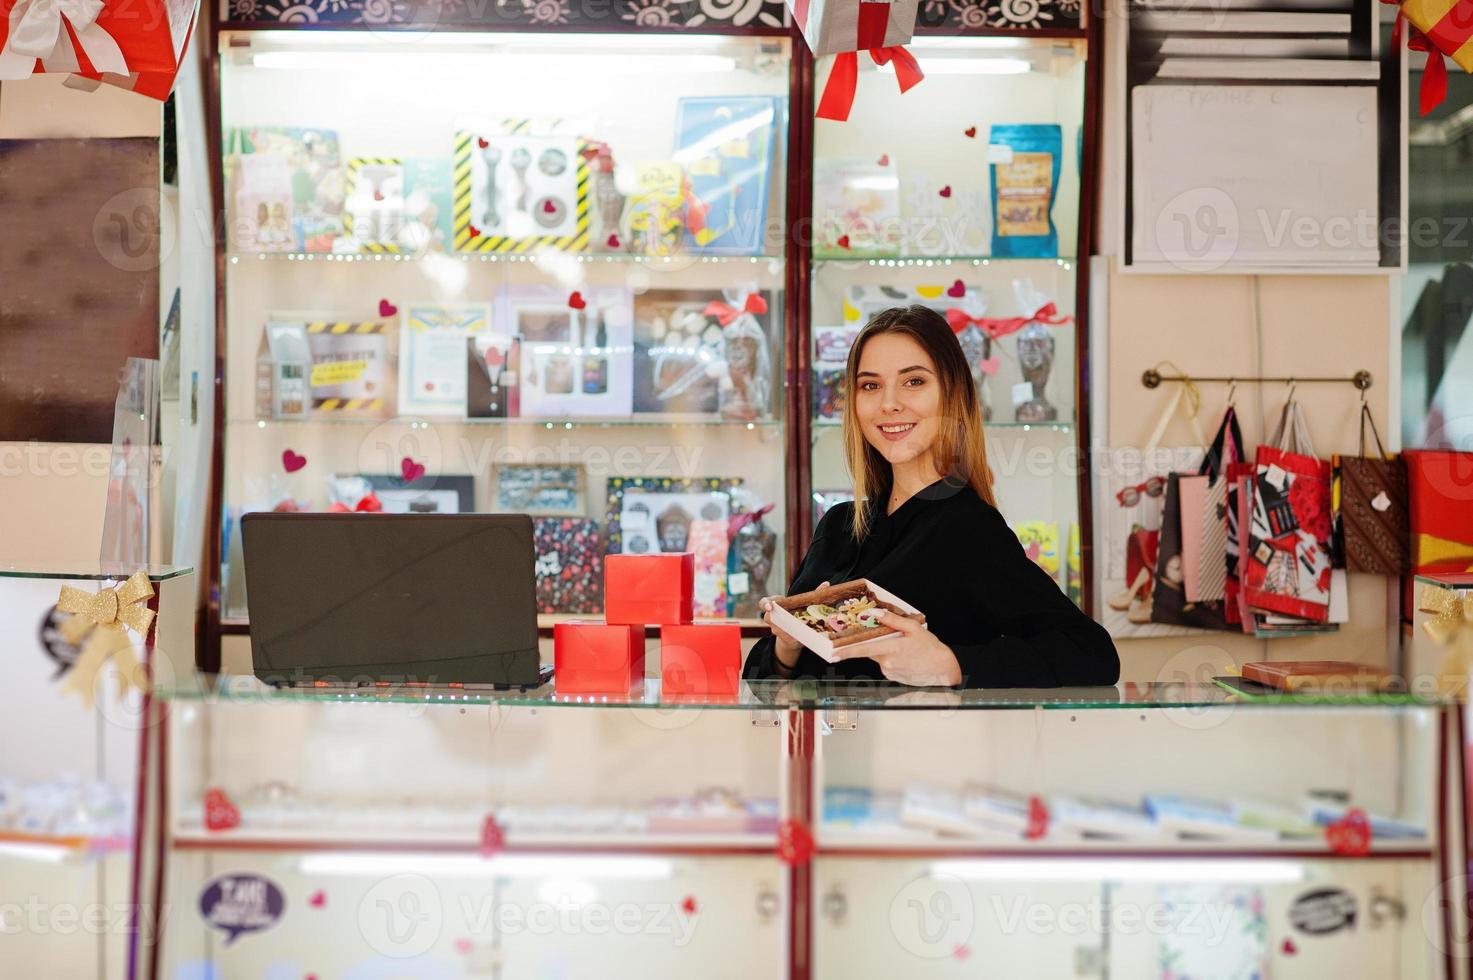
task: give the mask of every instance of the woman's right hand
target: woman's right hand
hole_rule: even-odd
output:
[[[768,624],[775,641],[775,648],[778,661],[785,669],[790,671],[795,667],[802,650],[802,644],[783,630],[771,622],[770,613],[776,599],[784,598],[780,596],[767,596],[758,601],[763,620]],[[827,588],[830,583],[825,581],[817,588]]]

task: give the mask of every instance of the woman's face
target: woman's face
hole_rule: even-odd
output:
[[[933,361],[919,343],[906,334],[884,333],[869,339],[862,348],[857,369],[855,400],[856,417],[865,440],[893,465],[910,461],[929,453],[937,434],[941,404],[940,384]]]

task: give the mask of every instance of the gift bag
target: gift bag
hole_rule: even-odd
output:
[[[1183,563],[1187,598],[1191,601],[1212,601],[1225,599],[1227,567],[1227,469],[1242,459],[1242,438],[1234,406],[1229,404],[1197,476],[1182,478],[1183,516]]]
[[[1330,463],[1315,458],[1300,404],[1292,398],[1286,404],[1272,445],[1258,447],[1253,488],[1253,505],[1243,588],[1249,606],[1260,612],[1295,617],[1315,623],[1324,623],[1328,617],[1331,584],[1330,537]]]
[[[1363,401],[1361,413],[1360,455],[1356,456],[1335,455],[1332,460],[1333,470],[1334,535],[1331,544],[1337,566],[1351,571],[1391,576],[1403,576],[1410,568],[1410,529],[1407,473],[1405,460],[1385,452],[1369,408]],[[1372,458],[1366,455],[1365,429],[1369,422],[1378,454]]]
[[[1159,443],[1170,421],[1183,404],[1183,388],[1179,385],[1167,402],[1144,449],[1114,448],[1108,450],[1096,479],[1096,526],[1100,602],[1095,615],[1113,637],[1181,635],[1189,631],[1181,627],[1152,622],[1151,614],[1167,475],[1176,470],[1194,471],[1201,461],[1202,434],[1194,415],[1187,417],[1199,440],[1197,447],[1159,448]]]
[[[1181,474],[1172,473],[1167,480],[1151,613],[1152,622],[1204,629],[1228,630],[1223,601],[1192,602],[1186,597],[1182,553],[1182,519],[1180,486]]]
[[[1407,450],[1403,455],[1408,469],[1410,526],[1412,546],[1411,562],[1415,573],[1455,572],[1473,571],[1473,453],[1433,450]]]

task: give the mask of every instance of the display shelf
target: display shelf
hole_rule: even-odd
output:
[[[717,427],[725,429],[753,431],[781,430],[784,422],[772,419],[752,421],[717,419],[693,415],[678,417],[621,418],[561,417],[555,420],[538,418],[487,419],[465,418],[427,418],[410,416],[379,419],[367,418],[333,419],[328,418],[286,419],[230,418],[231,426],[249,426],[261,429],[277,426],[304,427],[321,425],[371,427],[390,425],[420,428],[466,426],[526,426],[551,430],[569,430],[575,428],[676,427]]]
[[[1030,422],[985,422],[985,428],[989,431],[996,430],[1004,432],[1013,431],[1020,431],[1025,432],[1033,430],[1061,432],[1071,432],[1074,427],[1072,422]],[[815,419],[812,424],[815,429],[842,428],[842,421],[835,419]]]
[[[960,838],[944,840],[919,834],[909,838],[894,835],[837,832],[820,827],[816,837],[818,854],[838,857],[955,858],[1077,858],[1083,860],[1108,860],[1126,858],[1210,858],[1224,860],[1271,856],[1305,860],[1368,860],[1431,861],[1437,854],[1429,842],[1398,841],[1377,843],[1365,854],[1338,854],[1327,845],[1306,841],[1283,841],[1250,844],[1203,841],[1120,841],[1098,840],[1052,843],[1047,841],[1008,843],[980,843]]]
[[[58,857],[121,853],[129,852],[134,844],[132,838],[123,836],[97,837],[85,835],[59,835],[0,830],[0,858],[7,854],[24,856],[29,852],[52,852]]]
[[[329,835],[229,831],[212,833],[186,825],[176,829],[172,837],[173,846],[181,850],[229,852],[246,851],[275,853],[302,852],[378,852],[400,854],[483,854],[483,849],[472,835],[447,836],[437,839],[416,832],[393,836],[361,834],[335,830]],[[625,853],[682,855],[747,854],[771,854],[776,842],[776,834],[627,834],[573,835],[508,831],[499,853],[518,854],[574,854]]]
[[[404,254],[384,254],[309,252],[258,252],[229,254],[228,260],[232,266],[242,261],[342,264],[373,264],[402,262],[435,264],[458,259],[464,263],[527,264],[563,269],[570,265],[599,264],[624,264],[650,266],[662,272],[679,272],[706,265],[733,269],[740,274],[757,265],[768,275],[781,275],[785,260],[781,255],[733,256],[687,254],[665,255],[636,255],[621,253],[573,253],[548,251],[525,254],[459,254],[439,252]]]
[[[88,562],[66,563],[28,563],[24,565],[12,565],[0,564],[0,578],[94,581],[106,581],[129,577],[142,569],[153,583],[166,581],[193,573],[193,567],[169,565],[130,566],[116,563]]]
[[[900,268],[921,268],[972,267],[979,268],[996,266],[1016,270],[1025,270],[1029,265],[1040,266],[1056,265],[1068,271],[1073,269],[1077,259],[1071,256],[1049,257],[973,255],[931,255],[902,257],[858,256],[852,257],[832,256],[814,259],[812,264],[815,268],[832,266],[835,270],[856,269],[871,267]]]

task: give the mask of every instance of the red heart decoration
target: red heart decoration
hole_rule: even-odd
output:
[[[681,906],[682,911],[688,915],[695,915],[698,911],[698,905],[696,899],[692,896],[687,895],[682,901]]]
[[[570,295],[568,301],[568,306],[574,309],[581,310],[586,308],[586,301],[580,291],[575,290]]]
[[[463,955],[469,955],[474,947],[470,939],[462,938],[457,938],[454,943],[456,951]]]
[[[622,247],[620,239],[616,233],[611,233],[606,240],[607,247],[614,249],[618,249]]]
[[[996,375],[1000,367],[1000,358],[995,357],[986,358],[979,361],[979,367],[983,374],[989,376]]]
[[[499,367],[504,363],[505,357],[498,347],[489,347],[484,356],[484,360],[489,367]]]
[[[975,138],[977,133],[977,129],[974,125],[964,131],[964,135],[969,138]]]
[[[308,901],[309,905],[314,908],[323,908],[326,904],[326,897],[325,892],[318,890],[311,895]]]
[[[401,475],[404,483],[413,483],[425,475],[426,469],[425,465],[415,461],[410,457],[405,456],[401,461]]]
[[[207,830],[214,832],[237,828],[240,823],[240,811],[229,799],[224,790],[213,788],[206,792],[204,799],[204,819]]]
[[[947,290],[947,296],[954,298],[962,298],[966,293],[966,287],[962,281],[958,278]]]
[[[956,959],[964,961],[970,956],[970,950],[968,946],[964,945],[958,945],[953,948],[952,955]]]
[[[952,193],[951,185],[946,185],[940,189],[939,193],[942,198],[950,198]]]
[[[378,306],[379,316],[382,318],[387,318],[395,316],[398,312],[398,308],[386,299],[380,299]]]
[[[494,815],[488,815],[483,822],[480,845],[481,857],[488,858],[492,857],[504,849],[505,845],[505,835]]]
[[[888,154],[883,154],[878,161],[878,166],[884,167],[889,165],[890,161]]]
[[[791,867],[809,863],[815,851],[815,844],[811,833],[803,823],[793,818],[787,818],[780,824],[778,838],[778,855],[782,863]]]
[[[298,454],[288,448],[282,452],[282,463],[284,468],[287,473],[293,473],[302,469],[307,463],[307,458]]]
[[[489,147],[489,143],[486,139],[482,137],[478,137],[477,140],[478,147],[481,149],[485,149]]]
[[[317,975],[315,974],[308,974],[303,980],[318,980]]]
[[[1296,955],[1298,951],[1297,947],[1291,938],[1286,938],[1281,945],[1281,949],[1284,955],[1291,956]]]
[[[836,244],[841,248],[848,250],[850,247],[850,239],[848,235],[843,235],[837,239]]]
[[[377,202],[382,202],[384,198],[383,192],[379,190],[375,190],[373,196],[374,200]]]
[[[468,231],[469,237],[473,238],[480,237],[482,233],[480,229],[472,224],[468,226]]]
[[[1358,808],[1351,808],[1344,816],[1328,825],[1325,830],[1325,836],[1330,849],[1338,855],[1351,856],[1363,856],[1371,850],[1372,830],[1365,811]]]
[[[1027,840],[1037,840],[1042,838],[1046,835],[1050,818],[1050,814],[1047,806],[1039,796],[1033,794],[1029,800],[1028,818],[1024,836]]]
[[[543,207],[543,212],[550,214],[555,213],[557,209],[556,206],[552,200],[545,200]]]

